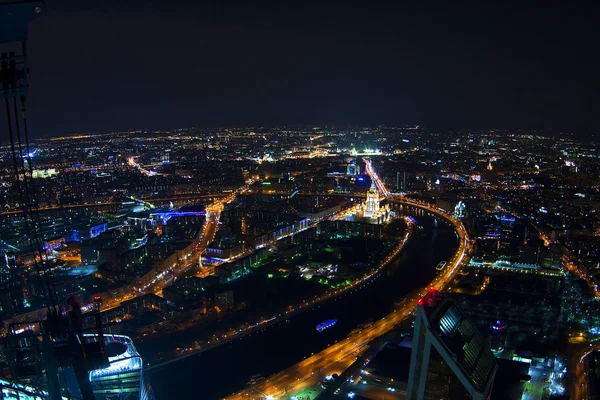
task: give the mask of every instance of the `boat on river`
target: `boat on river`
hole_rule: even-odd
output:
[[[321,323],[316,326],[316,330],[320,333],[323,331],[332,327],[337,323],[337,319],[330,319]]]

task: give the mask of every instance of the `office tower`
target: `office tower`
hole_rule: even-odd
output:
[[[396,191],[399,192],[406,192],[406,172],[404,169],[402,172],[398,171],[396,175]]]
[[[360,167],[356,164],[356,160],[354,159],[348,164],[347,169],[347,175],[354,176],[360,174]]]
[[[473,399],[478,400],[488,399],[498,367],[494,356],[485,339],[465,317],[453,301],[438,291],[433,289],[419,301],[417,308],[407,394],[407,400]]]
[[[462,218],[466,217],[466,205],[461,201],[459,201],[454,208],[454,218]]]
[[[107,343],[107,348],[120,346],[125,350],[121,353],[108,358],[110,365],[102,369],[91,371],[89,374],[89,378],[96,400],[150,400],[155,399],[145,373],[142,359],[130,338],[122,335],[105,335],[105,339]]]
[[[500,321],[496,321],[495,323],[491,325],[488,335],[488,340],[489,346],[491,350],[495,355],[499,355],[504,349],[506,341],[507,332],[506,325]]]

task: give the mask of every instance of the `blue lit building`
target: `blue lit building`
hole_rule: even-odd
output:
[[[65,242],[73,242],[75,241],[80,242],[83,240],[93,238],[99,235],[108,229],[108,223],[104,222],[99,224],[91,225],[78,226],[69,233],[65,235]]]

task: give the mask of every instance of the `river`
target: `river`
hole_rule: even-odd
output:
[[[323,303],[311,310],[259,331],[216,348],[152,371],[150,380],[157,399],[218,399],[243,388],[253,373],[268,376],[295,364],[306,357],[347,336],[350,331],[366,321],[383,317],[392,310],[394,300],[401,298],[414,289],[425,286],[436,274],[436,266],[440,261],[450,259],[458,246],[458,238],[449,224],[443,220],[420,212],[413,215],[419,225],[424,227],[423,233],[415,232],[403,252],[387,271],[366,285],[335,300]],[[319,323],[332,318],[339,320],[335,326],[321,333],[316,332],[315,326]]]

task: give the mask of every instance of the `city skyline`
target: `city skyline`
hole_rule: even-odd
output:
[[[0,332],[4,345],[0,355],[0,397],[25,400],[147,400],[177,398],[244,400],[567,400],[593,400],[600,392],[600,146],[595,129],[597,81],[593,10],[564,4],[421,4],[361,1],[280,3],[273,1],[196,2],[145,0],[101,2],[21,0],[0,3],[0,99],[4,101],[5,140],[0,145]]]

